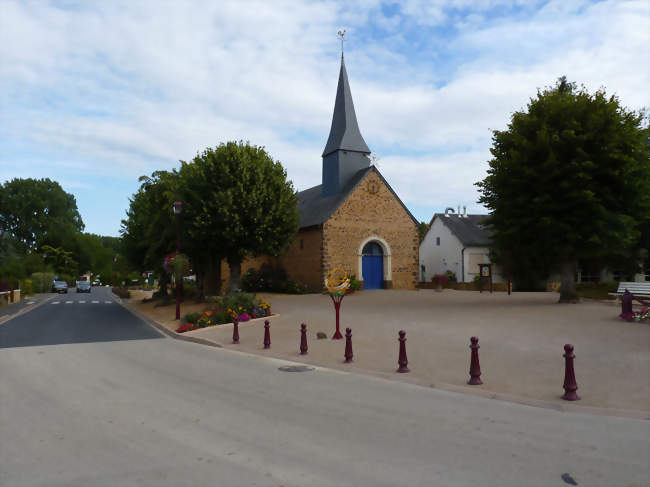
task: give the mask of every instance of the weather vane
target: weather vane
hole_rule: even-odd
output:
[[[339,30],[337,34],[341,42],[341,52],[343,58],[344,47],[345,38],[344,40],[344,38],[346,31],[344,28],[343,30]]]

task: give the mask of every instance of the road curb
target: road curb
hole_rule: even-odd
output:
[[[128,306],[118,297],[113,294],[119,304],[125,309],[135,316],[162,333],[174,339],[201,344],[218,348],[224,348],[221,344],[202,338],[189,336],[185,336],[168,329],[168,328],[149,317],[139,311]]]

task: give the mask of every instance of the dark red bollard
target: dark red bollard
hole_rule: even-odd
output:
[[[405,330],[399,331],[399,336],[398,340],[400,344],[399,347],[399,354],[398,363],[399,367],[396,372],[402,373],[406,373],[410,371],[408,367],[407,368],[408,363],[405,344],[406,340],[405,335]]]
[[[269,320],[265,320],[264,325],[265,330],[264,335],[264,349],[269,349],[271,344],[270,335],[270,327]]]
[[[300,350],[300,354],[305,356],[308,352],[306,325],[305,323],[301,324],[301,333]]]
[[[621,312],[621,316],[631,316],[633,311],[633,295],[626,288],[624,294],[622,295],[621,304],[622,307]]]
[[[470,379],[467,383],[470,385],[480,385],[484,383],[480,380],[481,372],[478,351],[480,347],[478,344],[478,337],[471,337],[470,342],[471,340],[470,350],[471,348],[471,358],[469,374],[470,374]]]
[[[238,324],[238,320],[236,317],[233,321],[233,336],[232,341],[233,339],[233,344],[239,344],[239,337]]]
[[[562,397],[562,399],[570,401],[580,400],[580,398],[576,392],[578,388],[575,376],[573,362],[575,355],[573,352],[574,348],[572,344],[567,344],[564,346],[565,354],[563,355],[565,358],[565,374],[564,385],[565,393]]]
[[[352,337],[351,328],[346,328],[346,336],[345,334],[346,340],[345,353],[344,355],[345,359],[344,363],[349,363],[353,362],[353,356],[352,343],[351,339]]]

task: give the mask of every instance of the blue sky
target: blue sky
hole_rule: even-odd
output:
[[[175,167],[204,149],[229,140],[247,140],[263,147],[284,164],[298,191],[320,184],[321,154],[329,132],[339,69],[340,45],[335,32],[346,28],[345,58],[359,123],[364,139],[379,158],[379,169],[418,219],[427,220],[448,206],[466,205],[471,213],[482,213],[474,183],[486,175],[492,129],[504,129],[513,111],[522,109],[539,88],[552,85],[561,74],[593,91],[603,86],[632,110],[650,106],[650,1],[612,1],[434,0],[376,1],[168,1],[58,1],[0,0],[0,181],[21,177],[47,177],[59,181],[65,190],[74,194],[88,232],[117,236],[131,194],[138,189],[138,176]]]

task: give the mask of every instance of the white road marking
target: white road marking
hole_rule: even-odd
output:
[[[28,305],[32,305],[36,303],[33,301],[27,301],[26,304]]]
[[[94,300],[93,299],[92,304],[97,304],[100,302],[96,300]]]
[[[84,300],[77,301],[81,304],[85,304],[87,302],[85,300]]]
[[[71,304],[74,302],[72,301],[66,301],[65,304]]]
[[[60,304],[60,302],[58,301],[54,301],[56,302],[52,302],[51,304],[56,305],[56,304]]]
[[[105,304],[110,304],[113,302],[111,301],[105,301]]]

